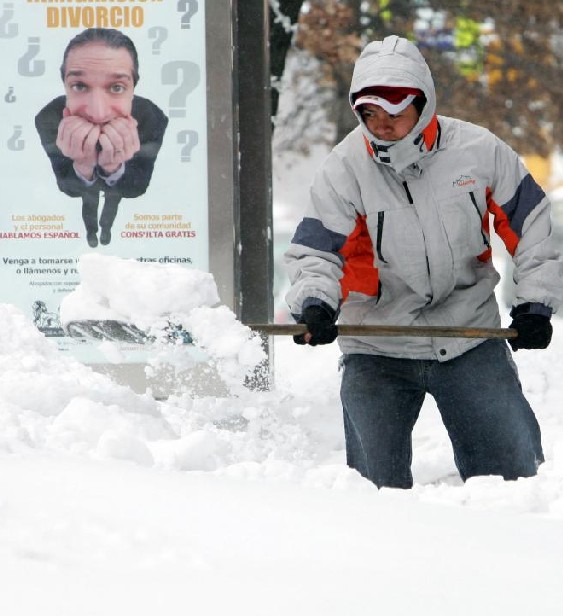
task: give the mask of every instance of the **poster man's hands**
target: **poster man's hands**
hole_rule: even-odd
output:
[[[88,179],[92,179],[98,159],[97,145],[101,132],[100,127],[89,122],[85,119],[79,116],[73,115],[65,108],[63,112],[63,118],[59,124],[56,144],[63,154],[73,161],[75,170],[82,176]]]
[[[131,159],[140,149],[140,141],[137,128],[137,122],[132,116],[115,118],[101,127],[101,133],[99,139],[101,150],[98,156],[98,164],[106,174],[114,173],[125,162]]]
[[[140,141],[137,128],[137,122],[132,116],[116,118],[103,125],[97,125],[80,116],[70,114],[69,110],[65,108],[63,112],[63,118],[59,125],[56,145],[65,156],[73,160],[75,170],[83,177],[87,179],[93,179],[96,166],[98,166],[108,175],[117,171],[122,164],[132,158],[140,148]]]

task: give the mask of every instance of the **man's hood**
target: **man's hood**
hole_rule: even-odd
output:
[[[355,111],[367,141],[370,145],[376,162],[389,164],[399,172],[429,153],[433,148],[436,138],[436,100],[434,84],[429,67],[417,47],[406,39],[393,35],[387,37],[382,41],[371,42],[365,47],[355,64],[351,85],[349,99],[353,109],[354,95],[366,88],[380,86],[397,86],[421,89],[426,98],[426,103],[418,122],[410,133],[400,141],[390,142],[376,139],[363,122],[358,112]],[[382,156],[378,156],[378,152],[383,152]]]

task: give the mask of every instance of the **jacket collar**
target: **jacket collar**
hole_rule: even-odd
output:
[[[399,174],[410,166],[418,163],[431,154],[439,147],[440,127],[435,113],[428,124],[422,130],[417,126],[405,137],[398,141],[386,141],[378,139],[368,130],[366,124],[361,121],[362,131],[368,152],[376,163],[386,165],[392,168]]]

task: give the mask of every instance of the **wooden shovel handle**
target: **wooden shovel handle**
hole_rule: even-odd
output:
[[[492,338],[515,338],[519,335],[515,329],[505,328],[477,328],[434,326],[389,326],[367,325],[338,325],[338,334],[342,336],[381,336],[390,337],[394,336],[437,337],[481,338],[485,339]],[[248,324],[249,328],[262,333],[272,335],[296,335],[303,334],[308,331],[305,324]]]

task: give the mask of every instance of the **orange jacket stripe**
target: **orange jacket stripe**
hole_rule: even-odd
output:
[[[363,138],[369,155],[373,158],[374,154],[374,151],[366,136],[364,134]]]
[[[514,255],[519,242],[519,238],[516,232],[512,229],[507,215],[501,207],[493,200],[491,189],[487,187],[486,196],[488,210],[494,216],[494,227],[496,232],[504,243],[508,251],[512,256]]]
[[[422,132],[423,137],[426,148],[429,152],[431,150],[436,140],[438,129],[438,121],[437,116],[435,113],[426,128]]]
[[[377,269],[374,265],[374,254],[372,242],[368,231],[365,215],[360,215],[356,220],[356,226],[339,251],[344,259],[343,276],[340,281],[343,302],[351,291],[359,292],[369,296],[375,296],[378,292],[379,277]]]

